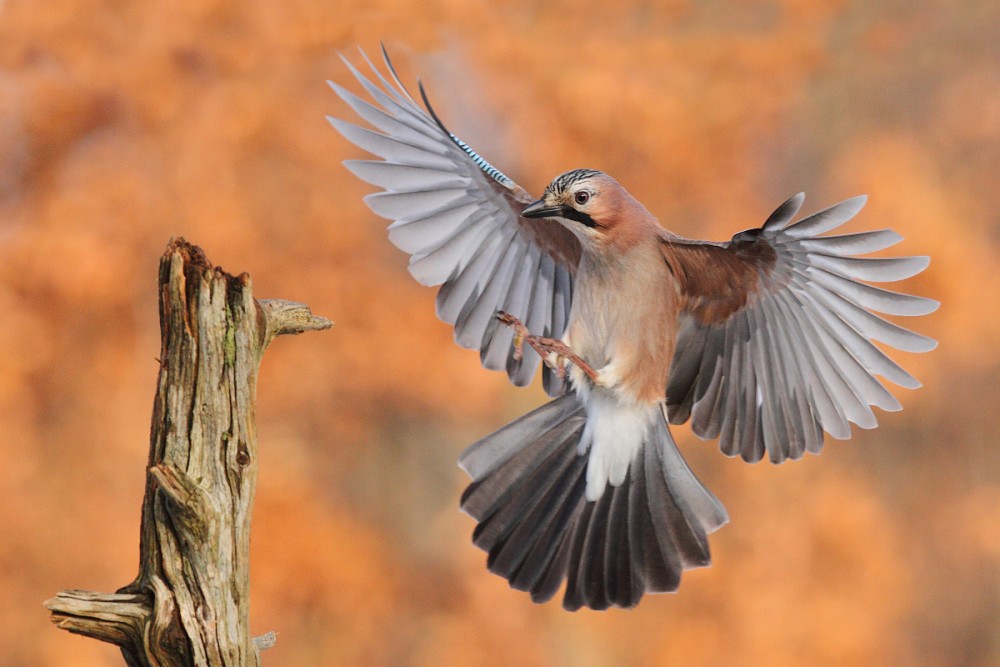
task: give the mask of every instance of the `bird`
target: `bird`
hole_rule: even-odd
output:
[[[542,368],[542,384],[551,400],[466,448],[458,464],[472,478],[459,504],[476,522],[472,542],[487,553],[487,567],[539,603],[552,599],[565,584],[562,605],[567,610],[635,607],[646,593],[677,592],[683,571],[711,564],[708,536],[730,520],[722,503],[696,476],[680,453],[669,427],[687,422],[700,439],[717,439],[724,455],[779,463],[821,451],[826,433],[836,439],[851,438],[851,422],[864,430],[878,426],[872,407],[898,412],[902,406],[879,378],[908,389],[921,384],[873,342],[908,352],[930,352],[937,342],[880,316],[922,316],[937,310],[938,301],[870,285],[910,278],[929,266],[929,257],[857,257],[895,246],[903,237],[889,229],[828,235],[862,210],[866,197],[854,197],[796,220],[805,195],[789,197],[760,225],[720,242],[692,240],[672,233],[613,177],[594,169],[573,169],[556,177],[536,199],[444,126],[418,79],[420,104],[401,81],[383,45],[381,69],[361,50],[367,73],[341,56],[368,99],[330,81],[331,88],[367,126],[327,117],[339,134],[377,159],[344,161],[349,172],[382,190],[364,197],[372,212],[389,220],[388,239],[410,256],[408,271],[420,284],[437,287],[436,316],[453,327],[456,344],[479,351],[484,368],[505,371],[515,386],[528,385]]]

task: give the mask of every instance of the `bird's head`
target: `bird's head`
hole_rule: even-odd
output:
[[[580,239],[584,246],[601,246],[618,236],[629,227],[640,222],[640,218],[651,217],[645,209],[615,180],[602,172],[591,169],[578,169],[564,173],[554,179],[545,190],[541,199],[529,205],[520,214],[528,218],[551,218],[566,227]]]

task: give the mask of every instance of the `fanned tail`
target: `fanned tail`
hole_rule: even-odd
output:
[[[586,501],[588,453],[577,453],[587,420],[586,409],[575,394],[571,392],[537,409],[470,446],[459,458],[459,465],[474,479],[462,496],[461,508],[478,521],[472,541],[488,553],[487,568],[507,579],[513,588],[530,592],[535,603],[550,600],[568,578],[563,605],[568,610],[635,606],[645,592],[668,592],[677,590],[683,570],[711,563],[707,535],[729,521],[723,505],[696,479],[675,445],[662,413],[656,417],[622,484],[607,487],[596,501]]]

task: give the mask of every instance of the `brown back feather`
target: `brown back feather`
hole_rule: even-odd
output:
[[[737,234],[730,243],[699,242],[664,235],[661,251],[665,261],[678,283],[682,301],[682,310],[693,315],[699,324],[706,326],[722,322],[743,308],[763,287],[765,277],[770,276],[777,259],[774,248],[758,235],[759,229]]]

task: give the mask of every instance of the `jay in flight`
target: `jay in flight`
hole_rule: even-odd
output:
[[[385,74],[365,57],[371,76],[346,63],[369,97],[368,101],[331,82],[335,93],[374,130],[330,117],[331,124],[348,140],[381,160],[347,160],[346,167],[361,179],[382,189],[364,199],[373,212],[394,222],[387,228],[390,241],[410,255],[409,271],[422,285],[439,286],[436,315],[453,326],[457,344],[479,350],[484,367],[505,371],[516,386],[530,383],[541,365],[544,390],[554,399],[468,447],[458,461],[471,478],[460,506],[478,522],[472,541],[488,553],[487,567],[539,603],[553,597],[565,581],[564,608],[635,607],[645,592],[676,591],[684,569],[709,565],[708,535],[729,521],[723,505],[692,473],[672,438],[669,425],[688,422],[698,437],[719,440],[722,452],[754,463],[766,455],[774,463],[821,451],[825,433],[842,440],[851,437],[850,422],[868,430],[878,425],[871,406],[894,412],[902,407],[877,376],[908,389],[920,383],[871,341],[909,352],[929,352],[937,343],[877,315],[916,316],[934,312],[938,302],[866,284],[907,279],[928,267],[928,257],[860,258],[903,240],[891,229],[828,236],[862,209],[865,197],[855,197],[793,222],[804,200],[801,193],[780,205],[760,227],[741,232],[727,242],[696,241],[672,234],[615,179],[599,171],[578,168],[556,177],[537,200],[445,128],[420,85],[421,106],[401,83],[384,51]]]

